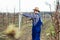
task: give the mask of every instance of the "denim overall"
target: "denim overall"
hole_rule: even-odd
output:
[[[41,22],[39,13],[35,14],[32,14],[32,15],[28,13],[24,13],[23,16],[25,16],[29,18],[32,18],[32,22],[33,20],[32,25],[33,23],[32,28],[32,40],[40,40],[40,38],[41,28],[42,22]]]

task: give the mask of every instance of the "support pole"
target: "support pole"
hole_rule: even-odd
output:
[[[22,15],[20,5],[21,1],[22,0],[19,0],[19,31],[21,28],[21,22],[22,16],[21,13]]]

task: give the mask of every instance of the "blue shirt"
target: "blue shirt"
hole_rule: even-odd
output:
[[[32,22],[34,26],[36,25],[38,21],[41,22],[42,23],[41,17],[40,13],[35,13],[37,14],[33,13],[32,14],[28,13],[24,13],[23,16],[27,17],[32,19],[33,22]],[[39,21],[39,20],[40,20],[41,21]]]

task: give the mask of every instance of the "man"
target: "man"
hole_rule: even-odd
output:
[[[25,13],[22,15],[24,16],[32,19],[32,25],[33,23],[32,28],[32,40],[40,40],[41,27],[42,23],[40,15],[40,12],[38,7],[34,7],[36,8],[32,10],[34,10],[34,13],[33,14]]]

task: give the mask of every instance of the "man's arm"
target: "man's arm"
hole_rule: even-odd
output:
[[[42,23],[43,26],[43,19],[41,14],[39,12],[40,19]]]
[[[24,16],[30,18],[32,18],[34,16],[30,13],[23,13],[25,14],[21,14]]]

